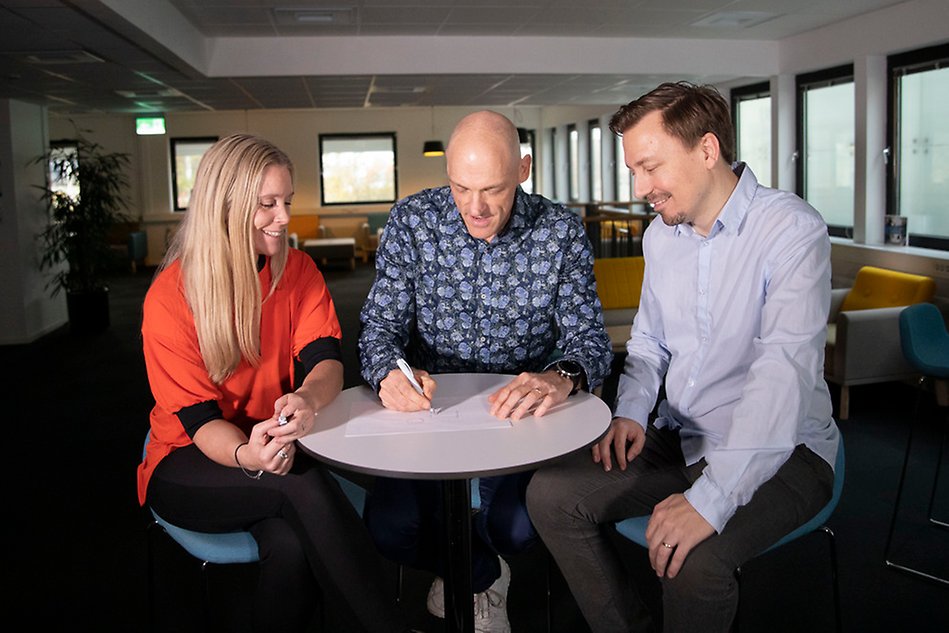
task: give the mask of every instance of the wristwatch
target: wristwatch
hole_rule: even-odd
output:
[[[556,372],[561,376],[572,381],[572,389],[569,395],[573,395],[578,392],[583,374],[583,368],[579,363],[569,360],[558,360],[553,366]]]

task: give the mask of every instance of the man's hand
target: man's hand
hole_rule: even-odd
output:
[[[541,417],[552,407],[566,400],[573,388],[572,381],[551,370],[541,373],[523,372],[508,384],[489,396],[488,400],[491,405],[490,414],[500,419],[518,420],[532,411],[535,417]]]
[[[592,450],[593,462],[602,464],[605,471],[610,471],[612,467],[612,455],[615,454],[617,464],[621,470],[625,470],[627,466],[641,451],[645,442],[645,432],[642,426],[637,422],[628,418],[616,417],[611,421],[610,428],[600,441],[593,445]]]
[[[423,370],[413,369],[413,373],[423,390],[424,396],[417,393],[407,378],[400,369],[395,368],[380,382],[379,397],[384,407],[395,411],[408,412],[427,410],[431,408],[431,402],[437,387],[436,381],[430,377],[429,373]]]
[[[678,573],[691,549],[715,533],[715,529],[700,515],[682,494],[673,494],[655,506],[646,531],[646,535],[651,565],[659,577],[674,578]]]

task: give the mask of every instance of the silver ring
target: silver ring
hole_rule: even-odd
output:
[[[280,449],[277,454],[281,459],[285,460],[289,459],[289,456],[284,450]]]
[[[674,546],[669,544],[664,541],[660,544],[664,547],[670,549],[674,548]]]

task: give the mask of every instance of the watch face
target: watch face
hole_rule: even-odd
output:
[[[577,362],[568,360],[562,360],[557,363],[559,369],[571,376],[578,376],[582,372],[582,368]]]

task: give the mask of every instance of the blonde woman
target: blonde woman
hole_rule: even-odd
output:
[[[321,589],[327,601],[349,608],[351,618],[368,631],[402,631],[407,630],[393,602],[387,599],[374,549],[356,513],[325,468],[295,448],[294,441],[312,428],[314,414],[338,395],[343,383],[339,326],[332,300],[321,275],[308,255],[288,248],[286,231],[293,194],[293,168],[286,154],[268,142],[249,135],[232,135],[209,148],[199,165],[188,213],[145,299],[142,330],[145,360],[155,404],[150,416],[151,431],[145,459],[138,469],[138,497],[167,521],[184,528],[207,532],[247,530],[257,539],[260,553],[260,577],[254,601],[254,630],[297,631],[308,626]]]

